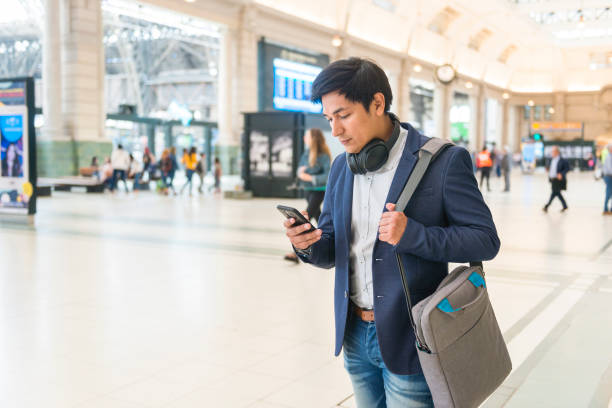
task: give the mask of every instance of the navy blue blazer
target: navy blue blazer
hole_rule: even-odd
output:
[[[415,348],[415,338],[410,323],[395,252],[400,252],[408,277],[413,305],[433,293],[448,271],[448,262],[466,262],[492,259],[498,252],[500,243],[491,214],[478,188],[472,169],[472,161],[468,151],[461,147],[453,146],[443,151],[430,166],[405,210],[409,220],[404,235],[396,246],[376,240],[373,251],[373,279],[375,323],[382,356],[387,368],[396,374],[413,374],[422,372]],[[349,309],[349,281],[352,201],[354,177],[347,164],[345,153],[338,156],[332,164],[319,225],[323,237],[313,245],[310,256],[298,255],[306,262],[324,268],[335,268],[335,282],[334,295],[336,340],[334,354],[339,355],[342,348]],[[407,123],[401,125],[408,130],[407,141],[385,202],[396,203],[417,160],[419,149],[429,138],[422,135]]]
[[[557,173],[561,174],[562,178],[561,180],[555,179],[548,179],[551,183],[553,191],[559,191],[567,189],[567,178],[566,176],[570,169],[569,163],[567,160],[560,156],[557,166]],[[552,162],[552,158],[551,160],[546,168],[548,173],[550,169],[550,165]]]

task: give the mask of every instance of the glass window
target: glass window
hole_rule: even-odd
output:
[[[416,79],[410,79],[410,106],[411,108],[408,120],[412,125],[422,133],[429,135],[433,135],[435,132],[435,126],[433,116],[434,84],[424,81]]]
[[[542,119],[542,106],[538,105],[534,107],[534,121],[538,121]]]
[[[552,112],[551,114],[552,106],[550,105],[546,105],[544,108],[544,120],[548,121],[552,120]]]
[[[469,131],[471,119],[471,109],[468,95],[463,93],[455,92],[453,98],[453,102],[450,111],[450,136],[452,141],[458,144],[465,146],[469,143]]]
[[[526,120],[530,120],[531,118],[531,107],[527,105],[525,105],[523,110],[524,112],[524,119]]]

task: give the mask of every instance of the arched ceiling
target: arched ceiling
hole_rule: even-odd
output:
[[[254,2],[335,30],[339,33],[361,39],[433,64],[452,63],[460,73],[492,84],[499,87],[524,92],[574,91],[599,89],[612,81],[612,11],[607,9],[612,3],[602,0],[585,0],[579,9],[576,1],[562,0],[358,0],[252,0]]]
[[[436,65],[451,62],[461,74],[516,92],[586,91],[601,89],[612,82],[612,3],[608,0],[456,0],[177,0],[140,0],[141,2],[170,9],[231,26],[238,22],[241,8],[248,5],[278,12],[312,25],[312,31],[321,30],[364,41],[400,55],[405,55]],[[15,35],[17,26],[4,12],[4,20],[0,19],[0,35]],[[38,10],[42,0],[5,0],[12,4],[20,3],[28,14]],[[29,29],[21,25],[21,31]]]

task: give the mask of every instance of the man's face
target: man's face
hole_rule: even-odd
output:
[[[329,122],[332,130],[332,135],[337,138],[342,144],[347,153],[357,153],[370,141],[375,137],[375,121],[378,114],[378,110],[373,106],[370,107],[370,113],[366,110],[362,104],[350,101],[336,91],[323,96],[321,100],[323,108],[323,114]],[[384,97],[383,100],[383,107],[381,111],[384,115]],[[372,105],[376,105],[373,100]]]
[[[551,153],[553,158],[558,156],[559,154],[559,149],[557,147],[553,147],[552,151]]]

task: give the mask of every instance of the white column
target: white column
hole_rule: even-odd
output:
[[[508,134],[509,136],[509,115],[510,109],[508,100],[503,100],[501,104],[501,147],[508,145],[509,139]]]
[[[566,122],[565,101],[565,93],[560,92],[554,94],[554,103],[553,105],[555,112],[552,116],[552,121],[559,122]]]
[[[475,85],[478,87],[476,95],[470,95],[470,102],[472,114],[471,128],[474,134],[470,136],[470,148],[479,151],[483,147],[486,140],[485,133],[485,94],[483,85]]]
[[[434,118],[436,131],[434,136],[448,140],[450,136],[450,119],[451,97],[453,88],[449,85],[445,85],[437,83],[434,90]]]
[[[398,94],[396,95],[397,101],[397,107],[396,111],[399,117],[403,121],[407,121],[410,116],[411,101],[410,100],[410,85],[409,81],[412,70],[412,64],[405,59],[402,61],[400,74],[398,78]]]
[[[235,144],[235,133],[233,116],[235,112],[235,107],[233,95],[233,88],[236,59],[235,61],[236,34],[234,30],[228,29],[223,29],[221,38],[220,47],[217,91],[218,109],[218,117],[219,143],[225,145],[230,144]]]
[[[86,1],[72,0],[64,0],[61,22],[63,31],[62,46],[62,101],[66,134],[74,140],[104,141],[101,125],[103,121],[103,75],[100,50],[103,45],[101,0],[90,0]]]
[[[47,139],[56,139],[63,136],[62,99],[61,51],[60,22],[60,0],[44,0],[45,11],[43,33],[42,79],[43,87],[43,102],[42,106],[45,123],[43,130],[43,137]]]

